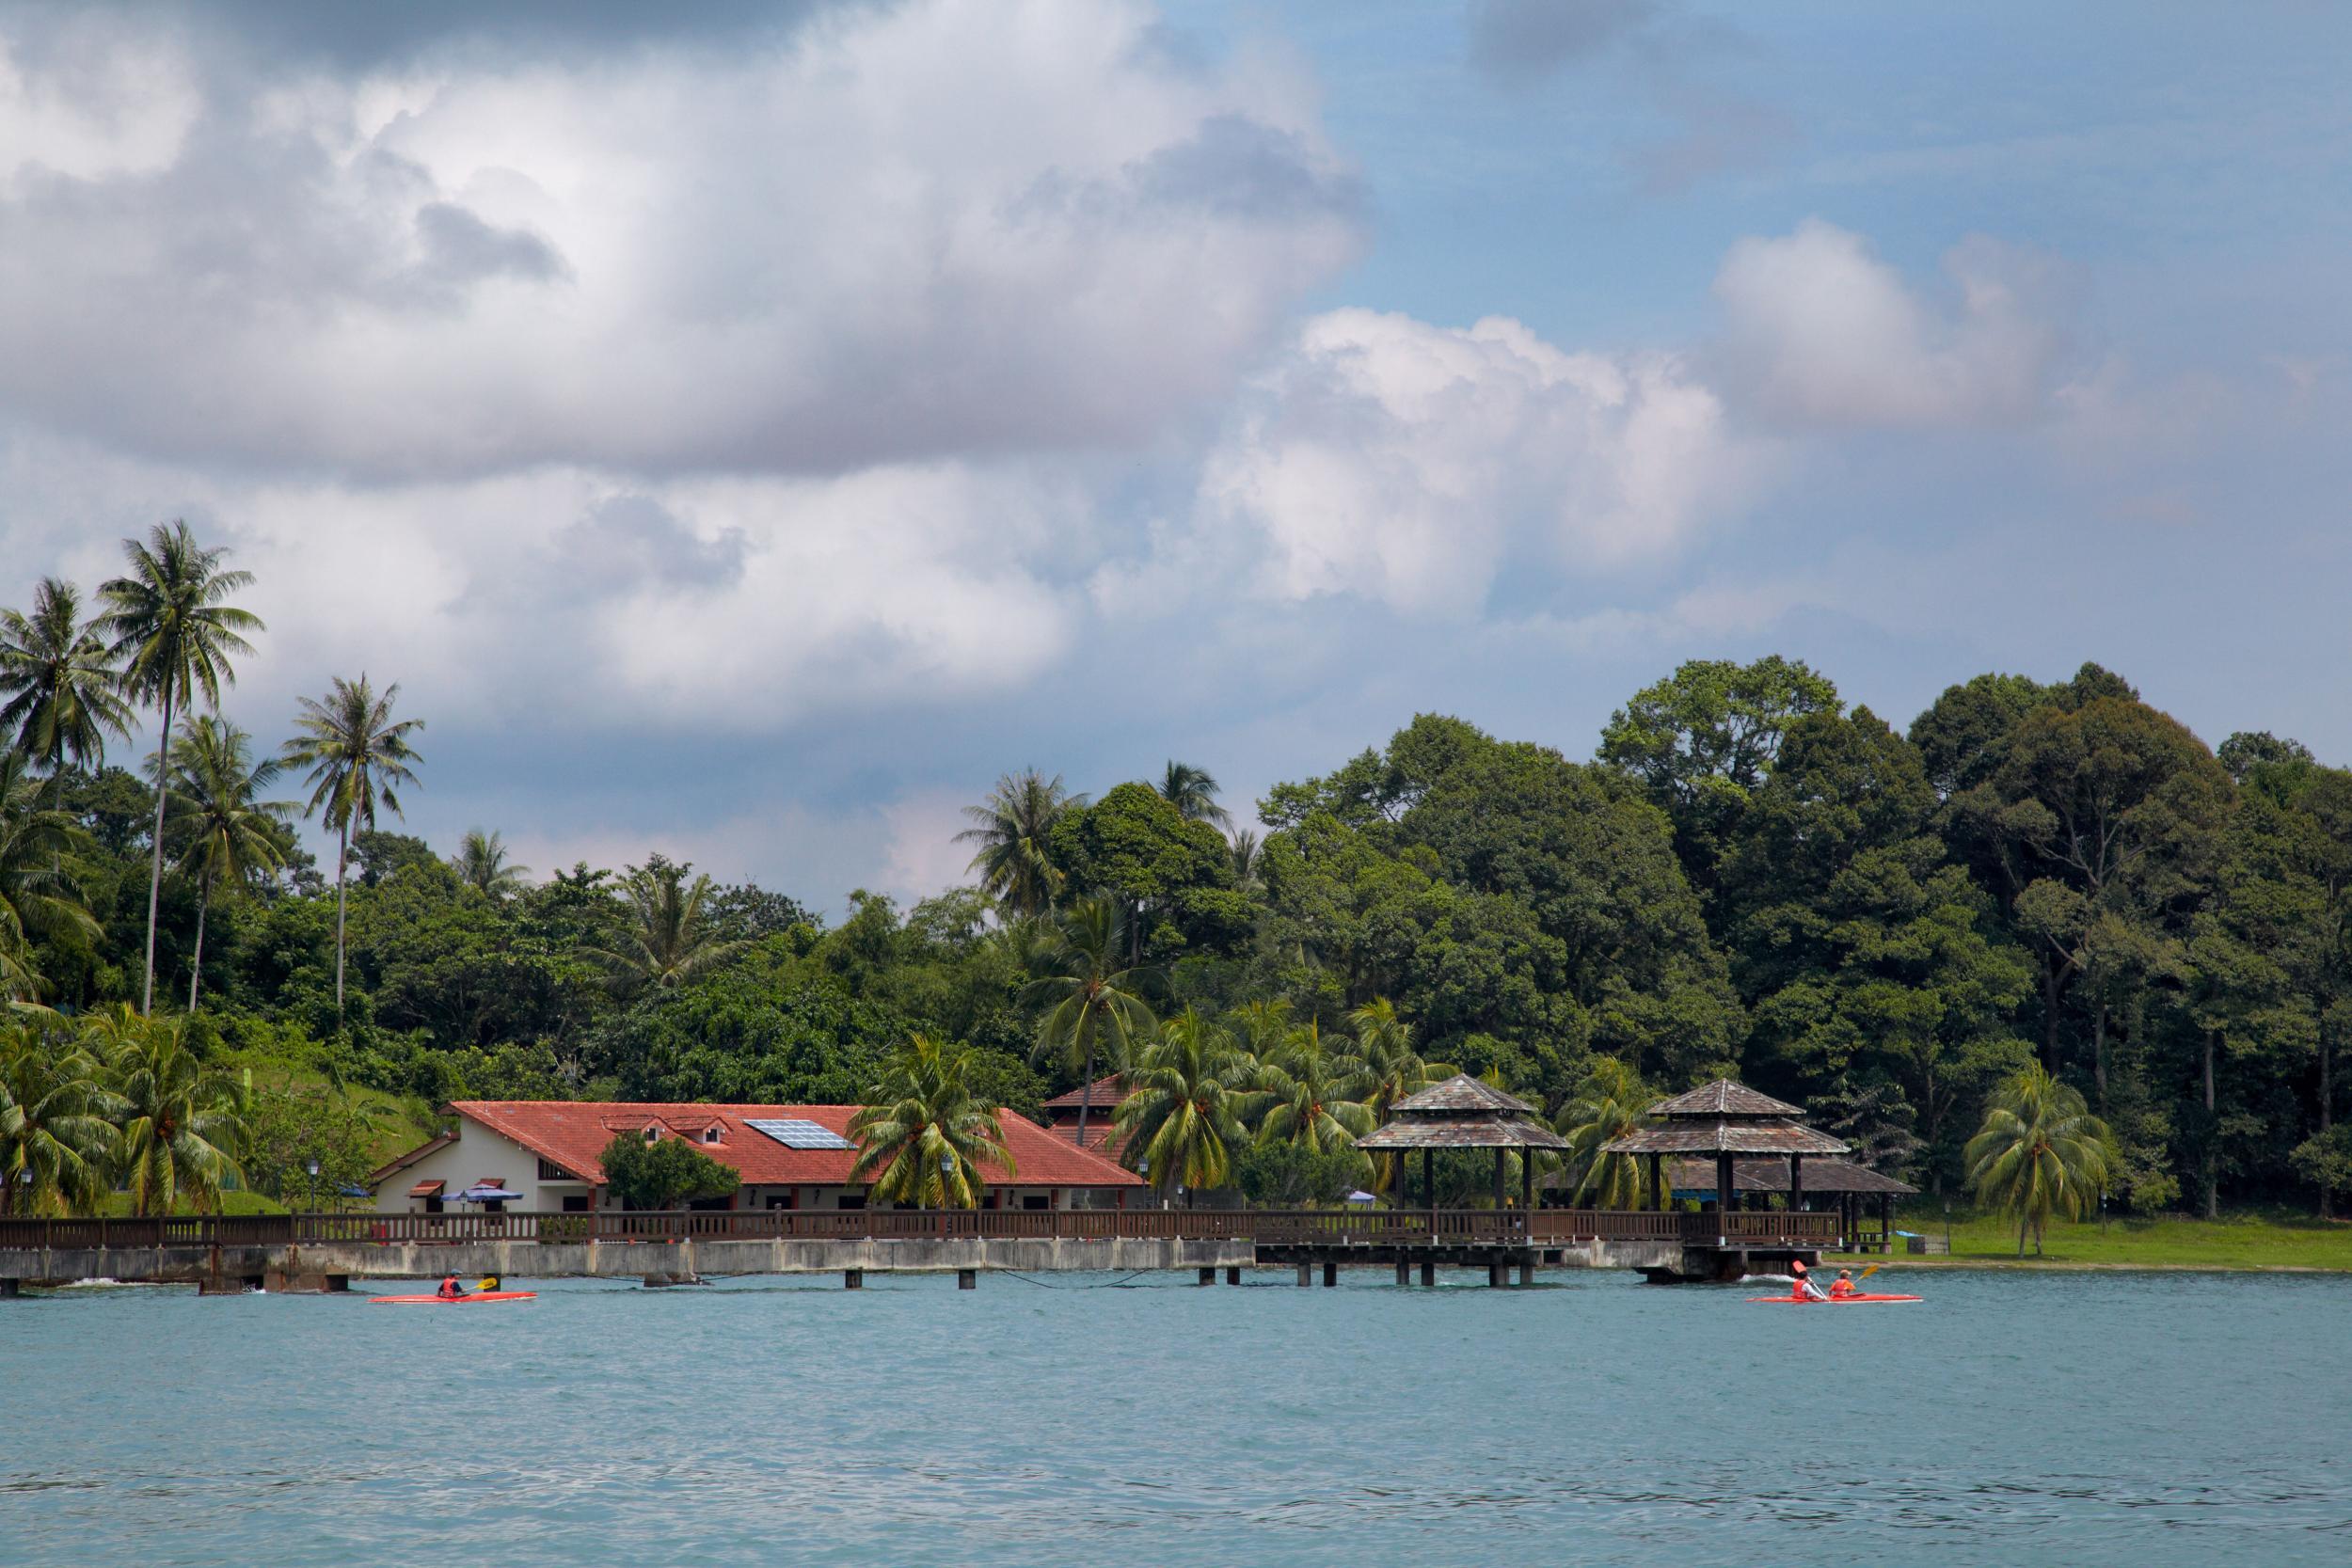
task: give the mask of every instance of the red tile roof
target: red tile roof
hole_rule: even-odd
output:
[[[1090,1117],[1087,1125],[1085,1148],[1089,1150],[1100,1150],[1105,1159],[1117,1160],[1124,1145],[1124,1138],[1108,1116],[1098,1117]],[[1076,1144],[1077,1128],[1074,1119],[1044,1129],[1048,1135],[1073,1145]]]
[[[743,1124],[748,1119],[806,1119],[844,1136],[859,1107],[847,1105],[755,1105],[469,1101],[453,1102],[451,1110],[506,1136],[593,1183],[603,1180],[598,1157],[617,1130],[634,1132],[655,1122],[680,1133],[717,1123],[723,1128],[722,1144],[691,1140],[699,1150],[739,1170],[747,1185],[846,1185],[856,1155],[849,1149],[793,1149]],[[1089,1149],[1082,1150],[1008,1109],[999,1117],[1016,1169],[1009,1178],[991,1167],[982,1167],[990,1181],[1023,1186],[1129,1187],[1143,1185],[1140,1179]]]
[[[1117,1105],[1125,1094],[1121,1074],[1112,1073],[1097,1079],[1087,1091],[1091,1097],[1085,1101],[1089,1107],[1089,1128],[1095,1112],[1106,1112]],[[1042,1102],[1042,1108],[1051,1113],[1067,1111],[1073,1119],[1082,1103],[1082,1087],[1073,1088]]]

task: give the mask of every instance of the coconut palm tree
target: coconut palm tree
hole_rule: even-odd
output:
[[[971,1084],[974,1052],[949,1050],[919,1032],[892,1058],[870,1103],[852,1117],[848,1132],[861,1147],[850,1176],[850,1182],[872,1181],[875,1198],[931,1208],[977,1208],[987,1183],[979,1169],[983,1162],[993,1164],[1009,1178],[1016,1174],[1015,1160],[1006,1142],[997,1109],[977,1097]]]
[[[346,889],[350,845],[354,832],[373,830],[379,805],[401,816],[397,787],[415,784],[414,766],[422,761],[407,737],[425,726],[422,719],[393,720],[391,714],[400,688],[395,682],[377,694],[363,672],[356,683],[336,676],[324,702],[304,697],[296,724],[301,734],[285,744],[281,760],[286,768],[308,770],[305,782],[314,786],[307,810],[338,834],[336,950],[336,1000],[340,1019],[344,1004]]]
[[[1244,829],[1233,832],[1228,843],[1235,886],[1245,893],[1257,891],[1263,887],[1262,847],[1258,834],[1254,831]]]
[[[147,542],[123,541],[130,572],[101,584],[100,594],[107,608],[95,626],[113,640],[109,653],[120,662],[123,691],[134,700],[157,706],[162,720],[155,756],[169,758],[174,719],[199,699],[217,710],[221,688],[235,680],[230,656],[253,652],[243,633],[265,629],[259,616],[222,601],[252,582],[251,573],[221,567],[226,548],[202,548],[183,520],[151,529]],[[152,1011],[155,941],[165,843],[164,823],[170,776],[168,766],[158,765],[141,1011]]]
[[[51,807],[62,806],[63,772],[68,760],[93,770],[103,763],[107,734],[127,739],[135,714],[120,693],[120,677],[94,622],[83,620],[77,589],[60,578],[43,578],[38,585],[31,615],[11,609],[0,612],[0,733],[11,736],[15,745],[43,764],[51,782]]]
[[[1252,1064],[1228,1033],[1189,1007],[1160,1024],[1126,1077],[1129,1092],[1115,1112],[1125,1163],[1147,1171],[1153,1187],[1163,1195],[1182,1186],[1190,1197],[1201,1190],[1222,1187],[1232,1179],[1232,1151],[1248,1140],[1241,1114]]]
[[[1376,998],[1348,1014],[1363,1072],[1355,1092],[1371,1115],[1375,1127],[1391,1119],[1396,1102],[1455,1074],[1459,1069],[1451,1064],[1424,1061],[1413,1045],[1411,1025],[1399,1018],[1389,999]],[[1375,1190],[1391,1191],[1396,1155],[1391,1151],[1375,1157]]]
[[[177,846],[177,868],[196,881],[199,891],[199,912],[189,986],[188,1011],[197,1010],[209,906],[220,891],[245,887],[285,865],[287,840],[283,825],[294,816],[293,803],[254,798],[281,771],[278,761],[253,761],[249,736],[233,724],[209,715],[198,717],[172,749],[176,786],[167,830]]]
[[[1028,998],[1044,1003],[1034,1053],[1039,1060],[1058,1060],[1080,1074],[1081,1100],[1076,1140],[1083,1148],[1097,1058],[1116,1070],[1126,1064],[1129,1042],[1153,1027],[1153,1016],[1139,992],[1144,973],[1125,962],[1127,914],[1114,900],[1098,896],[1078,900],[1060,922],[1060,942],[1048,958],[1052,967],[1025,989]]]
[[[1261,1067],[1255,1086],[1264,1111],[1257,1128],[1260,1141],[1271,1144],[1293,1144],[1315,1153],[1353,1149],[1355,1138],[1370,1132],[1375,1125],[1372,1113],[1359,1097],[1365,1079],[1365,1063],[1324,1038],[1314,1020],[1293,1027]]]
[[[1562,1111],[1554,1126],[1570,1146],[1565,1156],[1565,1168],[1573,1183],[1569,1202],[1605,1209],[1639,1209],[1642,1203],[1643,1182],[1637,1156],[1603,1153],[1605,1145],[1630,1134],[1647,1124],[1646,1107],[1657,1098],[1629,1065],[1613,1056],[1595,1057],[1579,1086]]]
[[[468,831],[452,863],[463,882],[479,891],[494,902],[500,902],[525,887],[530,867],[510,862],[500,832],[485,832],[479,828]]]
[[[237,1153],[246,1138],[236,1083],[206,1068],[186,1045],[183,1018],[138,1017],[120,1006],[89,1022],[89,1038],[111,1077],[119,1129],[117,1167],[136,1215],[167,1214],[184,1205],[200,1212],[217,1211],[223,1182],[239,1172]]]
[[[33,961],[33,941],[74,932],[95,940],[101,930],[85,907],[83,894],[64,856],[87,841],[70,815],[42,803],[43,787],[32,775],[27,752],[0,750],[0,1002],[36,997],[44,986]]]
[[[589,949],[591,956],[605,963],[616,989],[628,992],[645,987],[667,990],[681,986],[735,954],[744,945],[740,941],[722,941],[707,909],[715,890],[708,875],[697,875],[688,883],[689,863],[675,863],[656,853],[644,865],[628,867],[619,885],[628,918],[614,947]]]
[[[974,825],[957,835],[957,841],[978,845],[969,867],[980,874],[982,887],[1019,918],[1034,918],[1049,913],[1060,895],[1064,876],[1048,858],[1046,844],[1053,827],[1065,812],[1085,808],[1087,797],[1067,793],[1059,774],[1049,780],[1034,768],[1000,777],[986,802],[963,810]]]
[[[2018,1256],[2023,1257],[2028,1228],[2040,1256],[2047,1222],[2054,1212],[2078,1219],[2104,1188],[2116,1155],[2113,1135],[2104,1121],[2090,1114],[2081,1092],[2056,1080],[2040,1063],[2033,1063],[2008,1078],[1994,1091],[1983,1126],[1963,1150],[1968,1181],[1980,1202],[2020,1219]]]
[[[100,1065],[56,1016],[40,1009],[25,1009],[0,1023],[0,1214],[62,1215],[93,1210],[103,1197],[116,1134]]]
[[[1188,821],[1205,821],[1223,829],[1232,829],[1232,815],[1216,801],[1218,786],[1216,778],[1204,769],[1170,759],[1167,762],[1162,780],[1156,787],[1163,798],[1175,806],[1180,816]]]

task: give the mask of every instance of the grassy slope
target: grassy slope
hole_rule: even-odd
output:
[[[2043,1240],[2043,1256],[2037,1260],[2029,1239],[2023,1266],[2171,1267],[2222,1269],[2296,1268],[2352,1272],[2352,1226],[2323,1223],[2310,1216],[2279,1212],[2232,1213],[2213,1222],[2179,1216],[2110,1219],[2104,1229],[2096,1221],[2080,1224],[2053,1223]],[[1955,1217],[1951,1228],[1951,1258],[1914,1258],[1898,1251],[1891,1262],[1905,1265],[2018,1265],[2015,1225],[1994,1217]],[[1940,1237],[1946,1232],[1941,1213],[1899,1215],[1898,1227]]]

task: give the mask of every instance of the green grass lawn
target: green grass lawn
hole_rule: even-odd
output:
[[[2106,1224],[2053,1222],[2044,1238],[2042,1258],[2037,1259],[2029,1238],[2024,1263],[2083,1266],[2210,1268],[2217,1269],[2296,1268],[2352,1271],[2352,1225],[2322,1222],[2307,1214],[2280,1211],[2247,1211],[2209,1221],[2183,1216],[2112,1218]],[[1951,1257],[1914,1258],[1899,1250],[1887,1261],[1892,1265],[2017,1264],[2015,1223],[1996,1218],[1955,1215],[1951,1224]],[[1946,1232],[1941,1212],[1899,1214],[1897,1227],[1941,1238]]]

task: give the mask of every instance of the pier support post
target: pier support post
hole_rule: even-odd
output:
[[[1435,1287],[1435,1260],[1424,1259],[1420,1265],[1420,1284],[1424,1287]]]
[[[1326,1261],[1322,1267],[1322,1283],[1326,1288],[1335,1287],[1337,1282],[1337,1264],[1332,1261]]]
[[[1410,1285],[1410,1262],[1400,1258],[1395,1264],[1395,1283],[1401,1287]]]
[[[20,1281],[13,1277],[0,1278],[0,1300],[19,1299],[21,1290]]]
[[[977,1269],[960,1269],[958,1273],[958,1289],[965,1291],[977,1289]]]
[[[1301,1287],[1311,1287],[1312,1282],[1312,1269],[1311,1263],[1302,1262],[1297,1265],[1297,1284]]]
[[[1534,1284],[1534,1263],[1532,1259],[1522,1259],[1518,1265],[1518,1285],[1523,1286],[1530,1286]]]
[[[844,1270],[843,1280],[844,1289],[858,1290],[863,1288],[865,1272],[857,1267]]]
[[[1213,1266],[1204,1266],[1198,1269],[1197,1285],[1203,1287],[1214,1286],[1216,1272]]]
[[[1241,1271],[1239,1265],[1229,1265],[1225,1271],[1225,1283],[1229,1286],[1238,1287],[1241,1282]]]
[[[1487,1265],[1488,1286],[1497,1288],[1504,1286],[1507,1282],[1508,1264],[1501,1261],[1492,1261]]]

